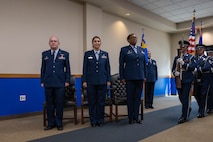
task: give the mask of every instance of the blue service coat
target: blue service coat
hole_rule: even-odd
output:
[[[196,66],[195,60],[196,60],[194,56],[190,54],[187,53],[183,55],[182,58],[184,62],[184,64],[182,66],[182,78],[181,82],[184,83],[189,83],[194,81],[194,77],[193,72]],[[176,56],[174,59],[172,68],[172,72],[174,76],[175,76],[174,74],[176,70],[177,63],[177,59],[180,57]]]
[[[102,50],[100,50],[99,56],[99,60],[97,60],[95,55],[94,50],[89,50],[91,51],[86,51],[84,55],[83,70],[82,82],[87,82],[88,85],[101,85],[106,84],[106,83],[111,81],[110,72],[110,66],[108,53]]]
[[[70,81],[70,74],[71,76],[70,68],[69,57],[69,53],[65,51],[59,49],[58,53],[56,56],[55,61],[53,61],[53,57],[51,54],[51,50],[49,50],[42,52],[42,57],[41,74],[41,83],[44,83],[44,86],[47,87],[63,87],[65,86],[65,82],[69,83]]]
[[[134,51],[130,45],[128,46],[122,47],[120,52],[119,63],[119,67],[120,79],[131,80],[144,80],[145,77],[146,79],[146,64],[145,55],[142,48],[140,47],[137,48],[137,55]]]
[[[151,61],[148,61],[147,65],[146,63],[147,73],[146,71],[147,75],[145,76],[147,76],[146,80],[147,78],[146,82],[156,82],[158,78],[157,64],[155,60],[151,59],[148,59]]]

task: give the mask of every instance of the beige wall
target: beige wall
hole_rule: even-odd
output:
[[[170,42],[169,34],[162,32],[157,31],[130,21],[105,13],[103,15],[103,24],[102,29],[103,31],[102,48],[110,53],[111,70],[112,74],[118,72],[118,61],[120,49],[123,46],[128,45],[128,43],[126,39],[128,34],[130,33],[134,33],[137,35],[138,39],[138,45],[140,45],[141,41],[142,28],[144,28],[145,38],[147,45],[148,50],[152,51],[152,55],[153,59],[157,60],[158,67],[160,77],[161,76],[168,76],[170,73]]]
[[[40,73],[41,57],[41,51],[49,49],[48,39],[51,35],[55,35],[59,36],[61,43],[61,48],[70,52],[71,67],[72,73],[78,73],[81,68],[82,61],[83,43],[82,41],[83,37],[83,6],[72,2],[67,0],[5,0],[0,2],[0,17],[1,21],[0,30],[1,48],[0,57],[1,57],[0,64],[0,73],[5,73],[38,74]]]
[[[142,28],[144,28],[145,36],[147,47],[152,53],[152,57],[157,61],[159,73],[159,76],[169,76],[171,68],[171,53],[173,54],[174,45],[177,41],[176,35],[172,35],[159,31],[150,28],[105,12],[100,8],[87,4],[76,3],[68,0],[5,0],[3,3],[1,0],[0,9],[0,16],[1,22],[0,31],[1,47],[0,58],[1,56],[0,65],[0,73],[7,73],[36,74],[40,74],[41,56],[41,51],[49,49],[48,42],[49,36],[54,35],[59,36],[61,43],[61,49],[67,50],[70,54],[71,68],[72,74],[82,74],[82,66],[84,50],[91,50],[91,38],[95,35],[102,37],[102,49],[109,52],[112,74],[118,72],[118,61],[120,48],[128,44],[126,38],[129,33],[135,33],[138,37],[138,45],[140,45],[141,39]]]

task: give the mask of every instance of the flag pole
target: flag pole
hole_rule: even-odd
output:
[[[187,117],[189,117],[191,110],[191,105],[192,97],[194,94],[194,82],[192,82],[190,90],[189,99],[189,104],[187,113]],[[195,14],[196,10],[194,8],[193,13],[192,22],[192,26],[194,23],[194,27],[191,26],[190,36],[191,36],[193,31],[194,37],[195,38]],[[190,40],[190,47],[192,48],[191,44],[192,45],[191,41]],[[195,56],[195,52],[196,52],[194,48],[194,53],[193,53]],[[193,45],[194,47],[195,49],[195,45]],[[192,29],[193,27],[194,29]],[[194,40],[195,43],[195,39]]]

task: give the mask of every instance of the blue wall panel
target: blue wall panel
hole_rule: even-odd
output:
[[[155,84],[155,89],[154,96],[170,95],[171,93],[171,85],[170,78],[158,78],[158,79]]]
[[[44,89],[40,86],[40,79],[38,78],[0,78],[0,116],[6,116],[20,114],[35,112],[41,112],[43,108],[43,103],[45,99],[44,93]],[[155,96],[161,96],[173,94],[176,89],[174,84],[174,80],[170,78],[159,78],[155,85]],[[81,103],[81,78],[76,78],[75,82],[76,86],[77,103],[79,107]],[[26,101],[20,101],[20,95],[26,95]]]
[[[0,79],[0,98],[1,96],[0,103],[0,116],[4,116],[9,115],[26,113],[31,112],[37,112],[42,110],[42,105],[44,101],[44,93],[43,89],[40,85],[40,79],[25,79],[27,78],[21,79],[16,79],[18,78],[13,79],[9,78],[10,79],[5,78],[4,79]],[[26,101],[20,101],[20,95],[26,95]]]

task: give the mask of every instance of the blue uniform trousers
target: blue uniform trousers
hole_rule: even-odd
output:
[[[152,107],[153,103],[154,90],[155,82],[146,82],[145,85],[145,107]]]
[[[129,120],[136,120],[140,119],[138,118],[139,114],[139,109],[141,102],[141,96],[143,89],[143,80],[127,80],[126,83],[127,99],[128,116]]]
[[[205,111],[206,104],[207,98],[207,94],[209,90],[210,85],[209,85],[208,81],[203,82],[205,81],[201,82],[203,83],[197,82],[195,80],[194,87],[194,95],[197,101],[199,108],[198,113],[202,115],[204,115]]]
[[[63,116],[63,109],[65,94],[65,87],[45,87],[45,92],[47,111],[48,126],[59,126],[57,127],[63,126],[62,122]]]
[[[190,96],[191,82],[187,83],[182,83],[182,88],[178,89],[178,91],[179,99],[182,105],[182,116],[180,117],[184,117],[182,118],[187,119],[189,114],[190,103],[191,99],[190,101]]]
[[[105,110],[104,112],[105,106],[105,99],[107,91],[107,87],[105,83],[104,85],[88,85],[87,88],[88,101],[89,105],[89,109],[90,121],[92,125],[101,124],[105,123],[104,122],[104,114]]]

